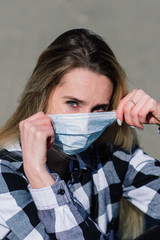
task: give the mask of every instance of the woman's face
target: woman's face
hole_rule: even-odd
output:
[[[58,114],[77,113],[81,113],[100,112],[107,111],[109,106],[110,101],[113,91],[113,84],[106,76],[98,74],[86,69],[80,68],[75,68],[64,76],[61,80],[61,82],[52,92],[49,101],[47,109],[47,114]]]

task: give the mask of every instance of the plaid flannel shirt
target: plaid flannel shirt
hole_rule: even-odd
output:
[[[19,145],[12,145],[7,150],[3,149],[0,153],[0,239],[13,240],[23,239],[28,240],[56,239],[65,240],[93,240],[114,239],[113,232],[116,231],[117,226],[120,202],[122,196],[126,198],[145,213],[160,220],[160,163],[146,154],[140,149],[135,149],[131,155],[118,148],[110,146],[107,150],[103,151],[103,147],[91,147],[82,153],[78,155],[78,161],[70,160],[70,170],[65,180],[61,180],[57,175],[56,183],[50,186],[40,189],[32,189],[29,185],[28,181],[23,170],[22,155]]]

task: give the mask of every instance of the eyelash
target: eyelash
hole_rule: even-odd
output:
[[[98,106],[100,107],[96,107],[95,106],[94,111],[107,111],[107,108],[104,106]]]
[[[109,109],[105,106],[98,106],[94,108],[93,111],[93,112],[97,111],[95,112],[100,112],[104,111],[104,112],[108,110]],[[73,108],[77,108],[78,106],[78,102],[70,100],[70,101],[65,102],[69,105],[69,106]]]

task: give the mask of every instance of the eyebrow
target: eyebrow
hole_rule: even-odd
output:
[[[70,96],[65,96],[62,98],[66,99],[77,102],[78,103],[85,105],[86,103],[86,101],[81,100],[77,98]],[[101,103],[96,105],[91,109],[94,109],[98,107],[102,107],[107,108],[109,107],[109,103],[103,103],[101,104]]]
[[[86,102],[77,98],[70,96],[65,96],[62,98],[66,99],[78,102],[78,103],[85,104]]]

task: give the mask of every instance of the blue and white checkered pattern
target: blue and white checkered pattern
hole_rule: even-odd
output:
[[[50,186],[40,189],[32,189],[29,184],[23,170],[22,156],[20,147],[16,145],[4,150],[0,152],[0,230],[0,239],[19,240],[19,239],[32,240],[52,239],[71,240],[98,240],[109,239],[110,232],[112,228],[116,231],[117,226],[120,202],[122,196],[126,198],[132,203],[144,212],[152,217],[160,219],[160,163],[146,154],[143,153],[141,149],[136,149],[131,155],[115,147],[104,148],[104,146],[91,147],[87,150],[79,155],[77,161],[71,160],[70,168],[72,171],[68,173],[66,179],[62,180],[57,176],[56,183]]]

